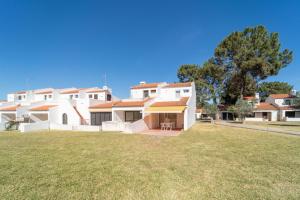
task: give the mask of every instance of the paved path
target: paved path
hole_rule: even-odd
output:
[[[215,121],[216,126],[217,125],[220,125],[232,127],[242,128],[256,130],[271,132],[286,134],[300,136],[300,132],[297,131],[285,130],[277,128],[261,127],[261,126],[242,124],[234,123],[223,121]]]

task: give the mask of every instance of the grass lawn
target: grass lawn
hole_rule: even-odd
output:
[[[265,127],[281,129],[285,130],[296,131],[300,132],[300,122],[246,122],[246,124],[260,126]]]
[[[177,137],[158,137],[142,135],[129,135],[114,133],[51,132],[22,134],[18,133],[0,133],[0,199],[148,199],[238,199],[300,199],[300,137],[260,132],[249,130],[225,127],[208,124],[197,124],[189,131]]]

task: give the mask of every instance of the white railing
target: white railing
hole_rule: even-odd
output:
[[[131,123],[119,121],[104,121],[106,122],[102,122],[102,130],[105,131],[124,131],[126,126]]]
[[[257,122],[261,122],[265,120],[262,118],[248,117],[247,118],[246,116],[245,121],[249,121],[252,122],[250,121]]]
[[[289,118],[287,117],[286,116],[285,121],[290,122],[299,122],[300,120],[300,118]]]
[[[19,130],[22,132],[28,132],[35,131],[48,130],[50,129],[50,125],[49,121],[42,121],[44,122],[32,123],[21,123],[19,127]]]
[[[5,123],[0,123],[0,131],[4,131],[5,129]]]
[[[101,131],[101,126],[95,126],[83,125],[79,125],[71,126],[73,125],[68,125],[53,123],[49,123],[49,121],[42,121],[44,122],[30,123],[21,123],[19,127],[19,129],[22,133],[27,132],[39,131],[46,130],[53,130],[72,131],[82,131],[93,132],[97,132]],[[0,129],[1,131],[1,126]]]

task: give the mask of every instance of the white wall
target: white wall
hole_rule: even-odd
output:
[[[19,130],[22,132],[30,132],[34,131],[49,130],[50,128],[50,126],[49,121],[43,121],[45,122],[31,123],[21,123],[19,127]]]
[[[5,129],[5,123],[0,123],[0,131],[4,131]]]
[[[68,125],[80,125],[80,118],[70,102],[71,101],[66,100],[64,101],[60,101],[58,106],[53,108],[49,110],[49,121],[52,123],[62,124],[62,116],[65,112],[67,114],[68,118]]]
[[[193,86],[191,87],[187,87],[169,88],[161,88],[160,93],[158,97],[158,101],[173,101],[177,100],[181,97],[189,97],[193,95],[193,93],[196,93],[196,91],[193,91]],[[180,91],[180,93],[179,97],[176,96],[176,91]],[[189,92],[185,93],[184,90],[189,90]]]
[[[184,112],[184,130],[186,130],[188,129],[195,123],[196,119],[195,112],[196,114],[196,93],[195,86],[193,83],[192,86],[190,90],[191,95],[188,102],[187,103],[187,107],[185,111]]]
[[[157,88],[153,88],[137,89],[131,89],[130,91],[130,95],[132,96],[129,96],[133,99],[143,99],[144,97],[144,91],[148,91],[149,95],[149,97],[156,97],[158,94],[160,90],[160,89],[158,86]],[[156,90],[156,92],[155,93],[151,93],[151,90]]]

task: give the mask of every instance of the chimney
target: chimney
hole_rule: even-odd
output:
[[[292,91],[291,89],[290,95],[295,96],[297,95],[297,91],[293,89]]]
[[[260,94],[259,93],[255,93],[255,99],[260,99]]]
[[[143,85],[147,83],[144,81],[140,81],[140,85]]]

